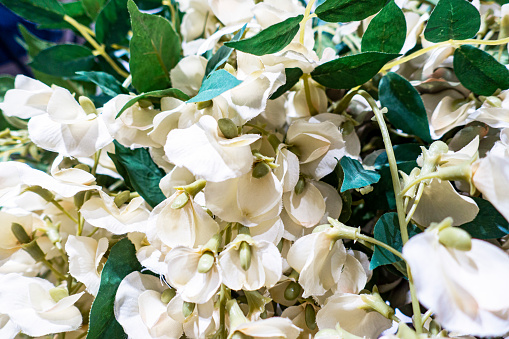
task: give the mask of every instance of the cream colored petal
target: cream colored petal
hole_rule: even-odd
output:
[[[461,195],[455,190],[449,181],[443,181],[439,182],[437,179],[433,179],[430,184],[424,188],[423,194],[412,219],[422,226],[427,227],[432,222],[439,222],[448,217],[452,217],[454,221],[453,225],[457,226],[472,221],[479,212],[479,208],[472,198]]]
[[[171,83],[173,87],[178,89],[190,96],[195,96],[198,92],[201,86],[203,77],[204,77],[207,61],[208,60],[201,56],[196,55],[183,58],[179,62],[170,72]]]
[[[226,26],[234,24],[240,22],[246,22],[250,20],[252,16],[251,10],[255,6],[255,2],[252,0],[209,0],[208,2],[211,9],[215,16]]]
[[[278,179],[282,182],[283,186],[283,191],[286,192],[293,190],[299,179],[299,161],[297,156],[282,145],[280,145],[278,154],[275,162],[279,165],[274,171],[274,173]]]
[[[37,80],[25,76],[20,74],[15,77],[15,88],[7,91],[5,94],[3,102],[0,104],[0,108],[5,115],[17,117],[23,119],[27,119],[37,115],[46,113],[47,105],[53,91],[50,87]]]
[[[303,190],[299,195],[293,190],[284,194],[283,197],[283,201],[285,209],[293,221],[305,227],[311,227],[316,225],[322,218],[326,209],[326,204],[324,199],[318,188],[311,183],[311,181],[307,181]]]
[[[87,119],[87,115],[71,93],[66,89],[59,87],[54,88],[52,96],[48,102],[47,111],[50,119],[56,122],[67,124],[76,121],[82,121]]]

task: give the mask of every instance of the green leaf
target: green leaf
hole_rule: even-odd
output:
[[[88,71],[92,69],[95,63],[94,56],[91,50],[86,47],[80,45],[64,44],[50,47],[38,53],[29,65],[39,71],[51,75],[62,77],[69,77],[74,76],[77,71]]]
[[[299,23],[303,20],[303,15],[297,15],[299,16],[289,18],[279,23],[272,25],[261,31],[253,37],[239,41],[225,43],[226,46],[248,53],[261,56],[262,55],[275,53],[281,50],[290,43],[298,32],[300,27]]]
[[[319,83],[327,87],[337,89],[347,89],[361,85],[368,81],[377,74],[380,69],[389,61],[400,55],[378,52],[364,52],[359,54],[342,57],[323,64],[315,68],[311,73],[312,78]]]
[[[127,102],[122,108],[119,112],[116,117],[117,118],[127,109],[132,106],[137,102],[143,99],[147,99],[150,100],[164,97],[168,97],[168,96],[176,98],[180,100],[185,101],[189,99],[189,96],[178,89],[170,88],[171,89],[160,90],[148,92],[137,96]]]
[[[340,192],[343,192],[347,190],[352,189],[364,187],[378,182],[380,178],[380,174],[375,171],[365,169],[360,162],[347,156],[341,158],[340,162],[344,175],[344,176]]]
[[[169,21],[160,16],[141,13],[133,1],[129,0],[128,7],[131,18],[133,36],[130,42],[130,50],[131,54],[130,65],[133,86],[140,92],[146,92],[163,89],[170,87],[169,71],[178,63],[181,53],[181,45],[180,40]]]
[[[0,3],[4,5],[9,9],[26,20],[40,24],[51,24],[57,22],[61,22],[65,13],[64,7],[60,4],[58,0],[0,0]]]
[[[430,134],[428,120],[426,111],[420,95],[417,91],[406,79],[395,73],[390,72],[382,78],[379,84],[379,99],[382,106],[388,109],[386,116],[389,120],[396,128],[400,129],[406,133],[414,135],[429,143],[432,141]]]
[[[453,64],[455,73],[460,82],[468,89],[477,94],[487,96],[491,95],[498,89],[504,90],[509,88],[509,70],[503,65],[498,62],[489,54],[479,49],[469,45],[463,45],[454,52]]]
[[[362,20],[376,13],[384,7],[386,0],[328,0],[316,8],[315,13],[322,20],[329,22],[346,22]]]
[[[406,37],[406,21],[402,10],[396,5],[394,1],[390,1],[371,21],[366,31],[362,37],[362,51],[376,51],[388,53],[398,53],[404,45]]]
[[[212,99],[225,92],[239,85],[239,84],[243,82],[239,80],[234,76],[222,68],[221,70],[217,70],[210,74],[203,82],[200,89],[198,94],[186,102],[189,103],[207,101]]]
[[[509,234],[509,223],[495,208],[490,202],[484,199],[476,197],[473,198],[479,208],[479,212],[473,221],[472,221],[459,226],[468,232],[472,237],[480,239],[497,239]]]
[[[206,67],[205,76],[204,74],[204,79],[212,72],[216,70],[216,69],[227,61],[233,51],[233,48],[222,45],[217,51],[208,61]],[[239,41],[243,34],[247,25],[246,23],[234,36],[231,40],[232,42]]]
[[[474,37],[480,28],[481,20],[480,15],[476,8],[466,0],[440,0],[430,16],[424,32],[424,36],[426,40],[437,43],[451,39],[456,40],[462,40]]]
[[[122,171],[128,175],[128,180],[132,186],[145,200],[150,206],[154,207],[164,200],[167,199],[159,187],[160,181],[165,174],[165,172],[156,165],[152,159],[148,150],[144,148],[139,148],[132,150],[123,146],[116,141],[114,141],[115,149],[115,157],[119,164],[123,166],[123,170],[119,170],[119,174]]]
[[[399,225],[398,216],[396,212],[390,212],[382,215],[374,227],[374,238],[388,245],[401,252],[403,247]],[[374,252],[370,264],[370,269],[372,270],[379,266],[386,265],[402,261],[402,259],[385,249],[379,246],[375,246]],[[409,223],[408,228],[409,238],[421,232],[415,225]]]
[[[121,83],[114,77],[108,73],[100,72],[77,72],[78,76],[77,76],[72,79],[85,81],[94,83],[101,89],[103,93],[111,97],[121,94],[129,94],[129,91],[123,87]]]
[[[285,84],[281,86],[273,93],[269,99],[273,99],[272,100],[276,99],[285,93],[289,90],[299,81],[301,76],[303,75],[303,71],[299,68],[285,68],[286,82]]]
[[[124,238],[117,243],[112,247],[106,263],[102,271],[100,287],[97,295],[92,305],[90,316],[89,329],[87,339],[128,338],[124,332],[122,327],[117,321],[114,314],[114,304],[116,293],[121,282],[128,274],[135,271],[139,271],[143,268],[137,260],[135,247],[128,238]]]
[[[128,32],[131,28],[128,9],[127,8],[127,0],[110,0],[98,15],[95,28],[96,38],[99,43],[110,45],[116,43],[122,43],[127,41],[127,36]]]
[[[104,6],[106,2],[106,0],[82,0],[82,5],[85,11],[90,18],[94,20],[96,19],[99,13]]]
[[[33,58],[40,52],[50,47],[55,46],[55,43],[49,41],[43,40],[34,35],[25,28],[22,24],[18,24],[18,27],[26,46],[24,46],[27,51],[29,56]]]
[[[62,5],[64,9],[65,15],[71,17],[80,23],[86,26],[90,26],[92,22],[90,18],[87,15],[80,1],[78,1],[63,3]],[[51,23],[40,24],[39,29],[71,29],[77,32],[77,30],[70,24],[67,21],[62,20]]]

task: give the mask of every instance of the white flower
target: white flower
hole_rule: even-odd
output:
[[[78,329],[82,322],[82,316],[78,308],[73,304],[82,296],[83,292],[69,296],[65,296],[67,290],[63,288],[58,288],[58,293],[54,293],[56,290],[53,284],[44,279],[33,277],[27,277],[14,273],[0,276],[0,314],[8,315],[9,319],[18,330],[30,336],[36,337],[56,333],[72,331]]]
[[[285,143],[295,148],[298,154],[301,172],[310,176],[317,180],[332,172],[336,165],[338,160],[342,158],[346,153],[345,146],[345,142],[337,126],[333,123],[328,121],[320,122],[313,120],[314,121],[297,120],[289,126],[287,133]]]
[[[254,0],[208,0],[209,5],[215,16],[226,26],[228,26],[240,22],[246,22],[250,20],[252,16],[251,10],[255,5]]]
[[[294,189],[283,194],[283,201],[284,207],[290,218],[296,223],[304,227],[311,227],[316,225],[321,220],[325,213],[326,206],[325,201],[319,189],[314,184],[312,180],[306,180],[302,192],[296,193]]]
[[[170,75],[172,87],[180,90],[190,96],[195,96],[199,92],[206,69],[207,61],[204,57],[196,55],[188,56],[180,60],[176,66],[170,71]]]
[[[11,230],[12,223],[20,224],[26,231],[28,235],[39,228],[44,228],[44,221],[38,215],[19,209],[2,209],[0,212],[0,265],[2,265],[16,252],[21,249],[21,245]]]
[[[325,329],[332,329],[338,324],[342,329],[355,335],[364,337],[368,339],[377,339],[383,331],[391,327],[392,321],[375,311],[368,311],[360,307],[367,305],[360,295],[346,293],[335,295],[327,299],[327,303],[317,312],[316,321],[320,330]]]
[[[190,197],[183,207],[177,208],[172,205],[177,198],[188,194],[182,191],[178,191],[162,202],[153,209],[150,215],[148,222],[147,237],[151,243],[159,241],[171,248],[181,245],[192,247],[203,245],[213,236],[219,231],[219,226],[210,215]]]
[[[146,107],[141,107],[139,102],[128,108],[117,118],[116,117],[124,105],[135,96],[121,94],[117,96],[106,103],[102,109],[102,114],[107,125],[109,132],[119,143],[126,147],[132,148],[147,147],[160,147],[148,135],[152,130],[154,117],[160,112],[152,106]]]
[[[238,222],[246,226],[254,226],[268,220],[273,219],[278,216],[282,206],[282,188],[281,184],[274,174],[270,172],[262,178],[254,178],[251,171],[240,177],[220,182],[209,182],[205,189],[205,198],[207,203],[207,207],[216,215],[225,221],[232,222]]]
[[[147,220],[150,214],[143,197],[136,197],[128,203],[118,207],[114,201],[114,198],[99,190],[100,197],[93,197],[84,203],[80,210],[85,220],[93,226],[103,228],[114,234],[123,234],[134,231],[145,232],[147,227]]]
[[[186,318],[183,313],[184,301],[179,293],[168,302],[167,313],[173,320],[178,322],[183,325],[185,335],[190,338],[206,338],[215,332],[219,320],[217,316],[219,312],[215,309],[214,303],[212,299],[205,303],[201,304],[195,304],[193,311]]]
[[[76,280],[85,284],[87,291],[94,296],[96,296],[99,289],[101,276],[98,270],[102,258],[108,248],[108,238],[102,238],[98,241],[89,237],[69,235],[65,247],[67,253],[69,258],[69,272]]]
[[[206,249],[193,249],[183,246],[179,246],[172,249],[167,255],[165,259],[168,268],[165,276],[170,285],[175,287],[184,301],[202,304],[210,300],[214,295],[218,289],[221,283],[221,275],[216,256]],[[204,273],[199,272],[199,264],[201,256],[210,254],[214,262],[211,266],[208,272]]]
[[[341,276],[341,271],[347,257],[345,248],[341,240],[337,240],[336,233],[334,227],[320,232],[316,232],[302,237],[297,240],[290,249],[287,256],[288,264],[300,274],[298,282],[304,290],[303,297],[324,295],[330,289],[337,284]]]
[[[509,279],[509,256],[497,247],[487,242],[475,239],[471,240],[471,250],[465,251],[444,246],[439,240],[437,229],[433,228],[411,238],[403,248],[403,255],[411,269],[419,301],[436,315],[436,319],[445,329],[459,333],[480,336],[502,336],[509,331],[509,291],[506,286]]]
[[[269,288],[275,285],[278,281],[282,274],[282,261],[281,256],[276,246],[272,243],[265,241],[255,241],[250,237],[240,234],[220,253],[219,260],[219,264],[222,270],[222,279],[224,284],[232,290],[256,290],[264,286]],[[244,241],[249,245],[250,257],[250,264],[247,270],[242,267],[241,246]]]
[[[445,180],[432,179],[431,183],[425,187],[412,219],[420,225],[427,227],[430,223],[442,221],[445,217],[452,217],[454,221],[454,227],[471,221],[475,218],[479,211],[478,206],[472,198],[462,195],[457,192],[449,181]]]
[[[113,139],[108,130],[102,116],[96,112],[86,112],[69,91],[60,87],[56,87],[48,102],[47,109],[47,114],[43,114],[32,117],[28,124],[28,129],[31,140],[40,147],[48,150],[60,153],[65,156],[78,157],[87,157],[92,155],[113,141]]]
[[[236,138],[228,139],[219,134],[218,127],[216,120],[209,116],[203,116],[199,122],[188,128],[184,129],[173,129],[169,134],[164,148],[169,161],[178,166],[185,167],[198,178],[202,178],[208,181],[216,182],[238,177],[248,172],[251,168],[253,161],[251,150],[249,145],[259,139],[260,135],[250,134],[242,135]]]
[[[485,158],[480,159],[478,163],[474,164],[475,171],[473,177],[473,182],[476,188],[483,193],[483,197],[490,201],[497,210],[509,221],[509,196],[506,189],[509,184],[509,152],[506,146],[499,142],[492,149]]]
[[[15,88],[7,91],[5,95],[3,103],[0,103],[0,108],[5,116],[14,116],[22,119],[26,119],[46,113],[47,106],[53,91],[50,87],[39,81],[20,74],[15,77]]]
[[[272,318],[263,319],[256,321],[243,323],[232,330],[227,338],[231,338],[236,333],[241,333],[254,339],[262,338],[279,339],[292,338],[296,339],[301,331],[298,327],[294,325],[290,319],[278,317],[270,317]]]
[[[114,306],[115,317],[130,338],[148,339],[152,338],[167,339],[180,338],[183,332],[182,324],[172,319],[167,313],[167,305],[161,301],[161,294],[167,288],[161,282],[159,278],[149,275],[145,275],[138,272],[132,272],[123,279],[118,288],[115,299]]]

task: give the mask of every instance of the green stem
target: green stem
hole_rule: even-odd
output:
[[[457,46],[466,44],[481,45],[503,45],[509,43],[509,37],[504,39],[494,40],[479,40],[475,39],[457,40],[452,40],[444,41],[417,51],[407,56],[394,61],[385,65],[379,72],[383,72],[388,70],[395,66],[402,64],[418,57],[434,49],[449,45],[453,46]]]
[[[386,151],[390,169],[395,196],[398,218],[403,245],[408,241],[409,237],[408,235],[407,224],[405,220],[405,213],[402,196],[400,193],[401,190],[396,160],[389,134],[382,112],[378,107],[374,99],[368,93],[363,90],[359,90],[358,94],[363,96],[367,100],[371,107],[381,130],[382,136]],[[422,333],[422,322],[419,301],[418,301],[409,264],[407,267],[407,274],[411,296],[416,331],[418,334]]]
[[[305,95],[307,106],[311,116],[313,116],[317,114],[318,113],[312,102],[311,93],[309,82],[309,78],[310,78],[309,74],[304,74],[302,77],[304,85]]]
[[[61,280],[66,280],[66,276],[60,272],[46,259],[42,259],[41,261],[45,266],[51,270],[51,272]]]
[[[71,215],[61,206],[59,202],[55,200],[51,200],[50,202],[55,206],[70,219],[77,224],[79,224],[78,220]]]
[[[379,246],[387,250],[401,259],[404,260],[402,253],[398,251],[392,247],[387,244],[386,244],[371,237],[361,234],[357,234],[357,239]]]

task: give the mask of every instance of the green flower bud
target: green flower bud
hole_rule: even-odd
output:
[[[45,255],[37,243],[35,239],[30,242],[22,245],[22,249],[26,251],[36,262],[40,262],[45,260]]]
[[[79,169],[85,171],[89,173],[91,173],[91,169],[88,165],[84,164],[82,164],[80,163],[73,167],[74,168]]]
[[[456,227],[447,227],[439,232],[438,237],[439,235],[439,242],[443,245],[447,247],[452,248],[463,251],[468,251],[472,248],[471,238],[470,234],[464,230],[460,228]]]
[[[297,282],[291,281],[286,288],[284,292],[284,298],[287,300],[295,300],[301,294],[302,288]]]
[[[142,99],[137,102],[140,107],[143,108],[148,108],[152,106],[153,106],[153,104],[150,100],[144,99]]]
[[[271,170],[269,165],[265,162],[257,162],[253,169],[252,174],[253,177],[259,179],[263,177],[268,174]]]
[[[31,242],[32,240],[28,234],[27,233],[23,226],[17,223],[12,223],[11,228],[11,229],[13,233],[17,239],[21,244],[26,244]]]
[[[205,273],[209,272],[213,265],[215,260],[214,255],[212,252],[208,251],[204,253],[203,253],[200,258],[198,264],[198,272],[201,273]]]
[[[242,241],[240,245],[240,255],[239,253],[241,266],[246,272],[248,270],[251,264],[251,256],[252,254],[250,246],[246,241]]]
[[[316,315],[314,307],[310,304],[308,303],[305,308],[305,318],[306,326],[311,330],[315,330],[317,326],[316,321]]]
[[[26,188],[24,191],[29,191],[33,192],[37,194],[47,201],[49,202],[54,200],[55,196],[53,193],[46,189],[36,185],[37,186],[31,186]]]
[[[173,298],[176,294],[176,291],[172,288],[168,288],[162,292],[160,299],[164,304],[168,304]]]
[[[78,100],[80,105],[87,114],[97,114],[97,111],[95,106],[93,102],[89,98],[84,96],[80,96]]]
[[[226,118],[222,118],[218,120],[218,126],[220,130],[225,137],[226,138],[230,139],[234,138],[238,136],[238,128],[236,124],[230,119]]]
[[[187,302],[184,301],[183,304],[182,308],[182,312],[185,318],[189,317],[193,312],[195,308],[196,304],[195,303]]]
[[[49,290],[49,293],[51,297],[55,302],[59,302],[62,299],[69,296],[68,292],[66,288],[58,287],[56,287]]]
[[[213,105],[213,101],[212,100],[208,100],[208,101],[197,102],[197,109],[200,110],[207,108]]]
[[[184,190],[189,196],[193,197],[202,190],[206,185],[206,180],[202,179],[200,179],[188,185],[180,187],[178,188]]]
[[[376,286],[374,286],[372,294],[365,294],[361,295],[361,298],[365,304],[359,307],[360,308],[369,311],[376,311],[388,319],[391,319],[395,313],[394,309],[389,306],[385,302],[381,297]]]
[[[306,183],[304,178],[302,177],[300,177],[294,189],[295,194],[299,195],[304,191]]]
[[[85,201],[85,197],[87,192],[85,191],[80,192],[76,193],[73,199],[74,199],[74,203],[77,209],[80,209],[83,205]]]
[[[189,197],[187,193],[183,192],[175,198],[171,205],[171,208],[174,209],[178,209],[182,208],[186,205],[189,200]]]
[[[130,200],[130,191],[128,191],[126,190],[116,195],[114,199],[114,202],[119,209],[122,205]]]

